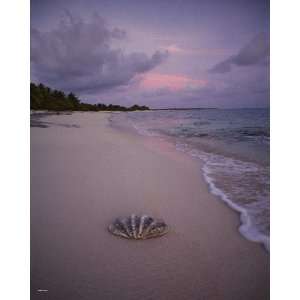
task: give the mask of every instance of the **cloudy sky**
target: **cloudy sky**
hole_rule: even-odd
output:
[[[269,1],[261,0],[131,0],[31,0],[31,81],[41,82],[53,88],[75,92],[82,101],[93,103],[111,103],[124,105],[145,104],[151,107],[265,107],[269,106]]]

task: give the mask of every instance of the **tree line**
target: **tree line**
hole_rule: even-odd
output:
[[[37,85],[33,83],[30,83],[30,110],[40,110],[63,111],[130,111],[145,110],[149,110],[149,107],[145,106],[134,105],[130,107],[125,107],[123,106],[110,104],[108,105],[100,103],[96,104],[92,104],[81,102],[78,98],[74,93],[65,94],[64,92],[57,90],[53,90],[46,86],[41,83]]]

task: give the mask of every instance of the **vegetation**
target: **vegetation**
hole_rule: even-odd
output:
[[[146,106],[134,105],[130,107],[125,107],[118,105],[111,105],[113,104],[106,105],[101,103],[95,104],[84,103],[79,100],[75,94],[71,93],[70,92],[67,96],[63,91],[53,90],[46,86],[42,84],[37,85],[31,82],[30,87],[30,108],[33,110],[40,110],[63,111],[129,111],[146,110],[150,109]]]

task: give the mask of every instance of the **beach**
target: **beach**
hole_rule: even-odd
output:
[[[210,193],[198,163],[163,140],[135,135],[109,126],[110,113],[98,112],[78,112],[78,113],[41,116],[31,129],[31,299],[90,299],[113,299],[205,300],[226,299],[260,300],[269,299],[269,254],[261,244],[246,240],[237,230],[240,224],[239,214],[229,208],[226,204]],[[126,216],[132,214],[145,214],[164,219],[171,231],[161,238],[138,241],[128,240],[112,236],[106,228],[117,216]]]

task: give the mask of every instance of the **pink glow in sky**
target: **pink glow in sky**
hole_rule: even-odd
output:
[[[75,93],[83,102],[127,105],[140,104],[154,108],[165,107],[223,107],[230,108],[269,107],[269,0],[225,0],[153,0],[149,1],[131,0],[31,0],[31,81],[37,83],[41,82],[51,88]]]
[[[198,88],[206,86],[207,82],[206,80],[195,79],[182,75],[163,74],[150,72],[150,73],[145,74],[145,75],[140,83],[140,87],[148,90],[151,89],[156,90],[154,89],[159,89],[166,88],[172,91],[178,91],[183,90],[187,88]]]

